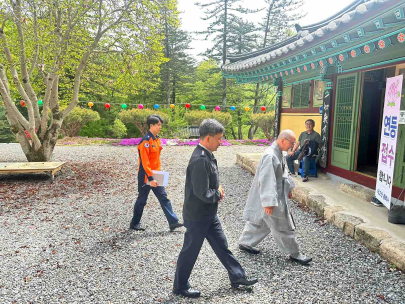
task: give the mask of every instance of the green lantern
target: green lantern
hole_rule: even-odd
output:
[[[201,105],[200,108],[201,110],[205,110],[206,109],[205,105]]]
[[[121,105],[122,109],[125,109],[123,110],[127,109],[127,103],[126,105],[125,103]]]
[[[38,100],[38,104],[39,106],[43,106],[43,102],[40,98],[40,100]]]

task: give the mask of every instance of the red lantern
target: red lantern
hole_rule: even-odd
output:
[[[105,107],[108,111],[110,108],[110,104],[109,103],[105,103]]]
[[[261,111],[265,112],[266,111],[266,107],[264,106],[262,106],[261,109]]]
[[[188,103],[185,104],[186,109],[189,109],[191,105]]]
[[[22,100],[21,99],[20,104],[23,108],[24,106],[25,108],[26,104],[24,100]]]

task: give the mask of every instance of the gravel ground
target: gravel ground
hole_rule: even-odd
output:
[[[405,275],[393,269],[377,255],[345,236],[341,230],[317,220],[315,215],[293,204],[291,209],[298,227],[297,234],[302,250],[314,260],[310,267],[295,264],[279,251],[270,236],[260,244],[261,255],[252,256],[238,250],[238,239],[243,227],[242,212],[253,177],[235,164],[236,152],[263,152],[265,147],[249,146],[220,147],[216,155],[220,168],[220,177],[226,192],[226,198],[220,205],[219,214],[231,249],[248,273],[260,279],[253,289],[232,289],[225,271],[206,242],[191,276],[191,284],[202,292],[201,298],[194,300],[182,298],[171,293],[177,257],[182,246],[184,230],[171,233],[158,202],[152,193],[145,209],[142,222],[148,229],[144,232],[127,231],[136,194],[136,172],[137,164],[136,147],[90,146],[57,146],[54,153],[54,161],[69,161],[53,182],[44,174],[9,176],[0,176],[0,240],[0,303],[405,303]],[[186,165],[194,147],[166,147],[163,151],[162,168],[172,173],[167,191],[176,213],[181,216]],[[0,161],[26,161],[19,145],[0,145]]]

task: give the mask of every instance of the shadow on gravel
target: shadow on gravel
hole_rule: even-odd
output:
[[[99,241],[89,252],[90,255],[98,255],[101,253],[106,253],[123,249],[127,249],[129,243],[133,243],[134,241],[138,241],[144,239],[153,238],[166,237],[175,234],[181,234],[185,232],[181,231],[176,231],[172,232],[168,231],[162,231],[140,232],[128,230],[126,231],[120,232],[104,240]]]

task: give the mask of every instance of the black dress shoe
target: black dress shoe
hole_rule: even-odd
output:
[[[170,231],[172,232],[177,228],[185,226],[181,223],[178,222],[170,225],[169,224]]]
[[[312,258],[304,256],[296,258],[295,258],[292,256],[290,256],[291,260],[292,260],[302,265],[308,265],[312,260]]]
[[[138,231],[143,231],[147,228],[142,227],[140,224],[134,225],[131,224],[130,227],[130,229]]]
[[[173,293],[177,295],[181,295],[188,298],[196,298],[200,297],[200,291],[199,291],[195,289],[190,288],[187,290],[173,290]]]
[[[239,249],[247,252],[253,254],[259,254],[260,252],[260,250],[254,248],[249,246],[244,246],[246,245],[239,244]]]
[[[234,288],[238,288],[240,286],[238,285],[249,286],[253,285],[258,282],[258,279],[256,278],[248,278],[244,277],[237,280],[238,281],[231,282],[231,286]]]

